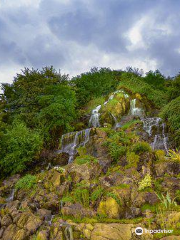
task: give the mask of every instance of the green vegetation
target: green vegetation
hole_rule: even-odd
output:
[[[12,84],[2,84],[3,93],[0,98],[0,169],[2,176],[5,175],[23,171],[38,161],[43,150],[56,148],[61,135],[67,132],[80,129],[87,127],[88,123],[83,121],[85,114],[91,112],[94,107],[104,102],[112,92],[123,88],[129,95],[136,96],[149,109],[155,107],[161,109],[160,115],[168,124],[168,126],[174,137],[176,146],[180,143],[180,119],[179,115],[180,109],[180,100],[179,96],[180,84],[180,74],[173,79],[166,79],[158,70],[148,72],[143,78],[138,69],[129,68],[125,71],[114,71],[108,68],[94,68],[87,72],[73,78],[69,79],[68,75],[64,75],[57,71],[52,67],[46,67],[39,70],[25,68],[21,73],[16,75]],[[137,136],[126,132],[137,124],[140,120],[133,120],[124,124],[119,132],[114,132],[110,127],[102,129],[108,134],[107,145],[112,159],[116,162],[129,151],[129,146],[133,146],[130,151],[138,155],[151,150],[147,143],[136,143]],[[102,106],[102,110],[118,113],[117,119],[125,112],[129,109],[128,104],[128,100],[123,98],[123,94],[117,93],[115,97],[106,106]],[[95,161],[86,156],[86,150],[76,160],[77,164],[82,164]]]
[[[42,148],[43,142],[43,140],[38,132],[34,130],[28,129],[25,124],[25,123],[18,121],[14,121],[11,127],[8,128],[2,138],[2,142],[1,146],[2,150],[1,153],[0,168],[4,170],[2,171],[7,174],[21,172],[27,169],[28,165],[29,164],[37,161],[39,152]]]
[[[81,155],[83,156],[78,156],[75,160],[75,162],[79,165],[85,164],[87,163],[91,164],[89,163],[98,163],[98,160],[92,156],[88,155]]]
[[[127,163],[126,168],[136,167],[137,169],[137,164],[139,161],[139,156],[133,152],[128,151],[126,155]]]
[[[147,174],[141,182],[139,182],[139,188],[137,188],[141,191],[147,188],[152,186],[152,178],[150,174]]]
[[[118,83],[118,79],[114,77],[118,74],[114,71],[112,71],[108,68],[102,68],[100,69],[96,68],[92,68],[90,72],[84,73],[72,79],[72,83],[75,87],[79,105],[84,105],[88,102],[94,98],[105,96],[110,93],[114,91],[115,91],[116,87]]]
[[[161,112],[160,115],[161,118],[168,122],[168,125],[172,133],[174,133],[174,139],[177,146],[180,142],[180,108],[180,97],[177,97],[177,98],[173,100],[165,106],[164,107]]]
[[[139,154],[145,152],[151,152],[151,148],[149,144],[146,142],[137,142],[139,143],[135,143],[132,147],[132,151],[136,153],[137,154]]]
[[[19,180],[18,181],[15,186],[15,189],[18,190],[22,189],[26,190],[34,188],[36,184],[37,180],[36,176],[35,176],[28,174],[26,175]]]
[[[75,189],[73,193],[74,199],[75,201],[80,203],[85,207],[89,207],[90,196],[89,191],[88,189],[76,188],[78,189]]]
[[[91,195],[91,201],[94,202],[95,202],[99,199],[100,199],[104,192],[104,189],[100,187],[99,187],[93,191]]]
[[[174,197],[174,199],[172,199],[169,193],[168,194],[168,191],[166,195],[161,194],[157,194],[157,196],[161,202],[162,206],[165,210],[174,210],[176,208],[177,204]]]
[[[132,93],[139,93],[147,97],[147,99],[151,101],[155,106],[160,108],[160,107],[164,106],[167,102],[166,95],[162,90],[156,88],[156,77],[155,77],[153,82],[153,77],[151,80],[151,86],[148,82],[148,77],[144,79],[143,78],[132,73],[126,73],[126,72],[121,74],[120,79],[119,88],[123,88],[131,92]]]

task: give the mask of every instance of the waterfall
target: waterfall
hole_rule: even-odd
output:
[[[10,202],[14,200],[15,190],[16,189],[12,189],[10,195],[6,198],[6,202]]]
[[[99,110],[101,109],[101,105],[98,105],[94,110],[93,108],[92,112],[89,122],[89,126],[96,127],[100,127],[99,118],[100,115]]]
[[[155,117],[151,118],[148,118],[142,119],[143,123],[143,128],[149,135],[150,137],[152,134],[152,128],[154,127],[159,128],[160,122],[162,121],[161,118]]]
[[[73,235],[73,231],[71,226],[69,225],[68,224],[65,228],[64,233],[66,240],[74,240]]]
[[[153,118],[148,118],[142,119],[143,125],[143,129],[147,132],[150,137],[153,135],[153,127],[156,131],[156,132],[154,136],[153,142],[151,144],[153,150],[158,149],[164,149],[168,154],[168,137],[166,133],[165,132],[165,123],[163,123],[161,118],[155,117]]]
[[[60,227],[62,227],[63,236],[63,240],[65,237],[65,240],[74,240],[73,233],[73,231],[72,226],[65,222],[64,221],[61,225],[60,223]]]
[[[74,159],[75,154],[77,153],[76,149],[81,146],[85,146],[85,144],[89,141],[90,133],[91,129],[89,127],[88,129],[82,130],[78,132],[72,132],[62,135],[61,142],[61,150],[58,151],[58,153],[60,153],[64,152],[69,154],[69,158],[68,163],[71,163]]]
[[[130,103],[130,114],[134,116],[137,116],[142,117],[144,114],[144,110],[140,108],[136,107],[136,103],[137,99],[132,99]]]
[[[89,126],[92,127],[90,126],[95,127],[100,127],[99,119],[100,115],[100,113],[99,112],[102,106],[102,105],[99,105],[94,109],[92,111],[91,116],[89,122]],[[118,90],[114,92],[109,96],[108,100],[103,103],[104,106],[105,105],[109,102],[109,101],[113,99],[117,93],[123,93],[124,97],[124,98],[128,98],[130,96],[127,94],[122,90]]]
[[[121,127],[121,125],[118,121],[116,117],[111,113],[111,115],[115,123],[113,129],[115,130],[120,127]]]
[[[53,218],[54,220],[55,215],[51,215],[50,218],[51,219],[47,219],[48,225],[51,226],[52,224]]]

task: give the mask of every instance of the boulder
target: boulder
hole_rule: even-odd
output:
[[[92,210],[87,208],[84,208],[81,204],[77,203],[76,204],[72,204],[68,206],[62,207],[61,211],[64,216],[72,216],[78,218],[78,217],[82,218],[87,217],[93,217],[97,214]]]
[[[92,179],[99,176],[101,172],[101,168],[100,168],[99,164],[92,164],[91,167],[87,164],[88,163],[80,165],[72,163],[68,168],[68,173],[71,177],[73,181],[73,182],[77,183],[81,181],[82,180],[90,181]]]
[[[50,219],[52,215],[51,216],[51,211],[46,209],[38,209],[37,213],[39,216],[41,220],[45,220]]]
[[[107,216],[108,218],[112,218],[119,219],[120,215],[120,209],[119,205],[114,198],[110,197],[109,197],[105,200],[100,202],[99,206],[98,207],[98,211],[97,209],[98,214],[101,214]]]
[[[36,240],[48,240],[49,238],[49,232],[46,230],[41,230],[37,235]]]
[[[172,235],[174,236],[169,236],[161,238],[160,240],[180,240],[180,236],[178,236]]]
[[[8,226],[12,223],[12,219],[10,215],[8,214],[6,214],[1,220],[1,225],[4,226]]]
[[[97,223],[99,224],[95,224],[94,230],[92,232],[91,236],[91,240],[131,240],[131,228],[134,226],[131,224],[105,224]]]

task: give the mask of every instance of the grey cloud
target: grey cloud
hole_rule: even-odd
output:
[[[41,0],[39,7],[30,6],[26,7],[23,6],[11,9],[0,9],[0,71],[3,71],[4,66],[11,68],[11,65],[16,64],[20,66],[35,67],[41,67],[47,65],[53,65],[57,68],[63,68],[68,69],[68,66],[73,66],[75,71],[78,66],[74,65],[75,59],[81,56],[74,54],[77,52],[86,51],[87,48],[89,52],[88,59],[93,58],[89,49],[96,49],[100,55],[98,60],[101,62],[100,57],[106,54],[113,61],[113,56],[119,57],[122,63],[124,57],[129,60],[129,66],[133,62],[143,62],[145,58],[156,61],[157,67],[164,73],[173,75],[179,72],[179,65],[180,55],[177,50],[180,46],[180,31],[179,27],[180,21],[180,16],[178,10],[180,6],[179,1],[166,0],[115,0],[111,1],[97,0],[86,1],[82,0],[72,0],[68,2],[57,0]],[[149,22],[143,26],[141,32],[143,40],[147,48],[140,47],[129,51],[128,46],[132,43],[125,35],[140,19],[149,15],[150,20],[154,25],[149,26]],[[158,28],[157,25],[166,24],[170,29],[170,33],[166,35],[163,29]],[[80,51],[75,51],[77,46]],[[82,63],[87,60],[82,58]]]

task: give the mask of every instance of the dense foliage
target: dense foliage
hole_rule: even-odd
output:
[[[73,82],[76,91],[79,105],[81,106],[85,104],[93,98],[102,97],[102,96],[114,91],[116,88],[118,84],[118,79],[115,77],[120,74],[120,72],[112,71],[108,68],[102,68],[100,69],[96,68],[92,68],[90,72],[87,72],[80,75],[72,79],[72,84]]]
[[[129,91],[131,91],[133,93],[139,93],[147,97],[155,106],[159,108],[166,104],[167,100],[166,99],[166,95],[162,89],[158,89],[157,86],[158,85],[159,87],[159,84],[157,84],[157,79],[156,75],[151,74],[153,73],[148,73],[148,75],[144,78],[136,75],[132,73],[126,73],[126,72],[122,74],[121,73],[119,87],[126,89]],[[153,83],[153,79],[152,81],[153,76],[155,76],[154,79],[154,86]],[[160,82],[162,86],[162,81],[160,81]],[[150,83],[150,84],[148,83],[149,81]]]
[[[34,130],[28,129],[24,123],[18,121],[14,121],[16,122],[13,122],[12,126],[7,129],[5,133],[2,137],[1,146],[1,152],[0,169],[2,169],[6,174],[10,173],[14,173],[21,172],[26,169],[29,163],[36,159],[41,149],[42,149],[43,141],[39,133]]]
[[[164,107],[161,112],[160,116],[166,121],[167,121],[170,129],[174,134],[174,139],[178,145],[180,142],[180,97],[177,97],[177,98],[173,100]]]
[[[33,163],[38,161],[41,152],[44,148],[53,149],[58,146],[58,139],[62,134],[70,131],[77,130],[76,126],[78,121],[85,113],[84,109],[88,109],[88,115],[94,107],[99,104],[103,104],[108,95],[115,90],[123,88],[128,92],[134,94],[138,93],[152,105],[156,109],[160,109],[162,118],[167,121],[170,129],[175,138],[177,145],[180,140],[180,107],[180,74],[172,79],[167,79],[158,71],[149,71],[144,77],[138,69],[129,68],[125,71],[114,71],[108,68],[93,68],[90,71],[69,79],[68,75],[63,75],[52,67],[46,67],[39,70],[25,68],[22,72],[15,77],[12,84],[2,84],[3,93],[0,99],[0,169],[2,174],[9,174],[26,170]],[[120,134],[109,138],[108,146],[110,150],[112,158],[116,161],[121,155],[126,154],[130,156],[126,148],[130,141],[129,137],[123,138],[127,140],[122,145],[118,145],[116,140],[123,137]],[[80,164],[90,160],[86,159],[79,159]],[[139,146],[144,148],[149,146]],[[133,150],[133,153],[137,151]]]

